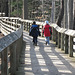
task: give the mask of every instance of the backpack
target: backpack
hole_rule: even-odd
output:
[[[49,27],[50,34],[52,35],[51,27]]]

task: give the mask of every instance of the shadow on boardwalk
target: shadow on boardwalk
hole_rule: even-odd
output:
[[[25,50],[22,51],[21,60],[20,58],[20,63],[21,63],[18,69],[18,74],[16,75],[75,75],[75,58],[71,58],[67,56],[69,55],[65,54],[64,53],[64,52],[60,50],[56,47],[55,46],[54,42],[50,41],[50,46],[46,46],[45,43],[44,38],[39,37],[38,40],[38,46],[34,46],[32,43],[32,37],[29,36],[27,32],[24,32],[24,41],[26,41],[26,46]]]

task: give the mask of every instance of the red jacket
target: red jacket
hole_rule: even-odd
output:
[[[51,29],[50,25],[47,24],[43,27],[42,32],[43,34],[44,32],[44,36],[47,37],[51,36],[49,29],[50,27]],[[52,32],[52,29],[51,30]]]

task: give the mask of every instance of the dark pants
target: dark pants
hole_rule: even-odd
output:
[[[37,37],[33,37],[33,40],[34,44],[37,44]]]

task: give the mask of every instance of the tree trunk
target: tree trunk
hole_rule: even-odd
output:
[[[17,18],[19,16],[18,11],[18,0],[16,0],[17,4]]]
[[[62,0],[62,6],[61,10],[57,23],[58,26],[61,27],[61,22],[63,18],[64,14],[64,0]]]
[[[74,0],[69,0],[69,29],[73,29],[74,19],[74,13],[73,6]]]
[[[54,23],[55,23],[55,0],[52,0],[52,5],[51,16],[51,22]]]
[[[64,0],[64,28],[68,29],[69,27],[69,5],[68,7],[69,3],[69,0]]]
[[[8,3],[8,8],[9,6],[8,11],[8,15],[10,18],[10,13],[11,5],[11,1],[9,0]]]
[[[5,4],[5,16],[8,17],[8,0],[7,0]]]
[[[75,30],[75,16],[74,19],[73,30]]]
[[[28,0],[23,0],[23,19],[28,19],[28,5],[27,7]]]
[[[73,30],[75,30],[75,7],[74,9],[75,5],[75,1],[74,3],[74,7],[73,5],[74,11],[74,19]]]

